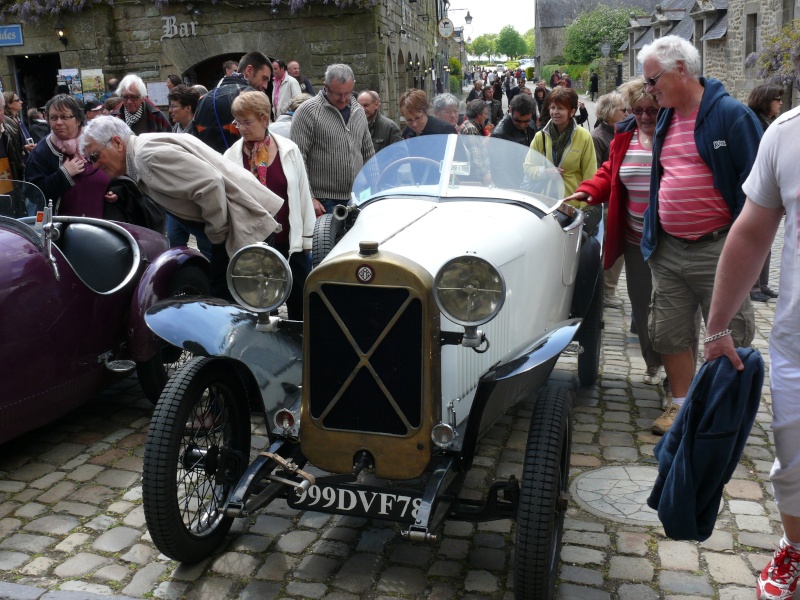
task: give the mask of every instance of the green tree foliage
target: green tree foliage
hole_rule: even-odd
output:
[[[601,56],[600,45],[602,41],[610,42],[613,56],[626,39],[630,8],[599,6],[593,10],[577,17],[567,28],[565,32],[565,58],[568,63],[588,64],[593,60]]]
[[[795,80],[795,61],[800,60],[800,18],[785,25],[782,30],[767,40],[759,52],[750,54],[746,59],[745,66],[754,69],[757,77],[764,79],[771,83],[783,85],[789,85]]]
[[[496,40],[497,34],[484,34],[477,37],[468,47],[469,52],[479,59],[485,55],[490,62],[493,55],[496,55]]]
[[[496,50],[499,54],[505,55],[511,59],[514,59],[525,54],[527,46],[523,37],[512,25],[507,25],[502,28],[497,37]]]
[[[535,29],[531,28],[523,34],[523,39],[525,40],[526,46],[525,56],[532,57],[536,56],[535,33]]]
[[[450,72],[452,76],[461,77],[462,75],[462,67],[461,63],[458,59],[454,57],[449,57],[449,64]]]

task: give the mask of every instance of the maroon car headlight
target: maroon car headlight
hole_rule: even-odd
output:
[[[436,303],[442,313],[450,320],[459,325],[471,327],[483,324],[494,318],[503,306],[506,294],[506,285],[502,273],[488,260],[472,255],[465,255],[452,259],[443,265],[435,277],[433,290]]]
[[[292,283],[292,276],[288,262],[276,249],[262,243],[244,247],[235,253],[231,259],[227,271],[227,281],[229,290],[236,301],[245,308],[258,313],[269,313],[283,304],[290,294]]]

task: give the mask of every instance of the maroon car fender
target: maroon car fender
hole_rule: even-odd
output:
[[[152,358],[157,351],[159,343],[158,339],[147,326],[144,319],[145,312],[156,303],[169,297],[171,282],[182,268],[189,265],[196,265],[208,274],[210,269],[209,261],[198,251],[187,247],[175,247],[160,254],[153,263],[148,266],[141,278],[132,299],[129,316],[128,339],[131,359],[137,362],[143,362]]]

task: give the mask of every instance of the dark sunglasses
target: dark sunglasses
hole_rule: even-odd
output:
[[[663,69],[660,73],[653,77],[649,77],[645,78],[645,82],[651,87],[656,85],[658,81],[658,80],[667,70],[668,69]]]
[[[98,150],[94,152],[90,154],[89,153],[88,159],[93,166],[99,160],[100,154],[100,150]]]
[[[514,117],[512,117],[513,122],[523,124],[527,124],[531,122],[533,118],[522,119]]]
[[[633,114],[637,116],[641,116],[646,113],[649,117],[655,117],[658,113],[659,109],[653,107],[644,109],[639,107],[632,109]]]

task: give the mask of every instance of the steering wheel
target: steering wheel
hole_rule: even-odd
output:
[[[376,183],[376,188],[380,190],[384,189],[382,185],[390,173],[395,175],[399,168],[406,164],[420,163],[426,167],[421,177],[418,178],[412,171],[415,180],[419,179],[422,183],[427,180],[429,175],[433,172],[437,174],[436,180],[438,181],[439,162],[428,158],[422,157],[411,156],[401,158],[391,163],[383,170]]]

